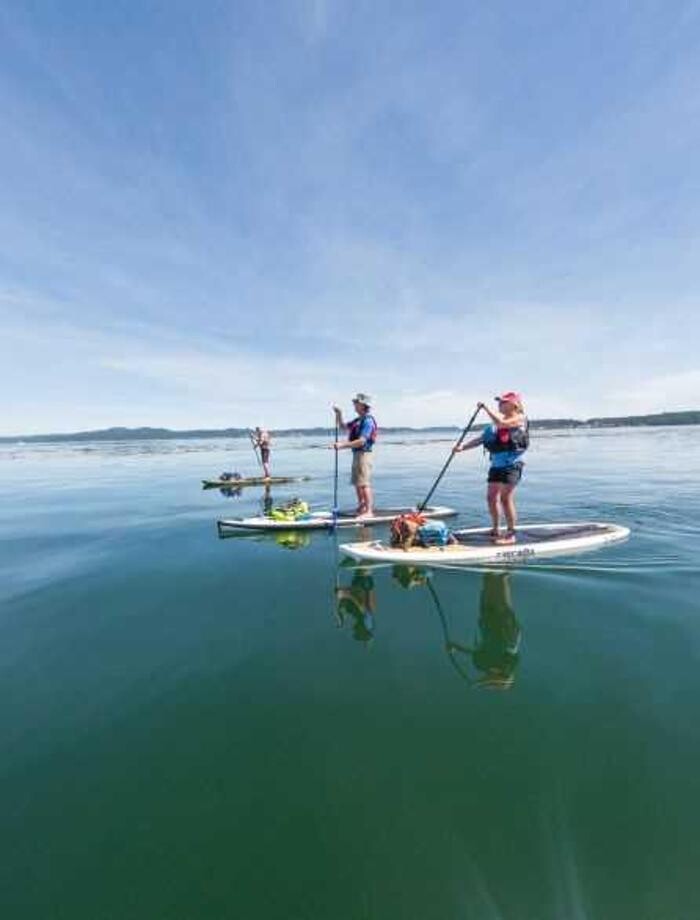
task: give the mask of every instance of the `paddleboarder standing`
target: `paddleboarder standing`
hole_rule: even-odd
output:
[[[487,491],[487,502],[492,522],[491,538],[498,544],[516,543],[516,530],[517,517],[514,492],[522,476],[524,464],[522,457],[529,444],[529,426],[524,410],[521,396],[513,391],[509,391],[495,398],[498,407],[495,411],[481,401],[477,405],[477,409],[483,409],[492,421],[478,437],[453,448],[453,454],[483,445],[490,455]],[[505,519],[507,529],[504,536],[499,533],[501,510]]]
[[[371,485],[372,473],[373,449],[377,433],[377,424],[371,412],[371,397],[364,393],[358,393],[353,400],[353,405],[356,416],[352,421],[346,424],[343,420],[341,408],[333,406],[338,428],[347,429],[347,440],[336,440],[332,446],[335,450],[350,449],[353,454],[351,476],[351,484],[355,487],[357,496],[357,515],[359,519],[371,517],[374,513],[372,483]]]
[[[258,426],[254,429],[253,440],[254,447],[259,448],[260,452],[260,456],[264,477],[270,479],[270,465],[271,439],[269,431]]]

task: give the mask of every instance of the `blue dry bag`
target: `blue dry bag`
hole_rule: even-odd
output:
[[[448,544],[450,535],[449,529],[443,521],[435,520],[429,520],[418,529],[418,541],[421,545],[426,547],[433,546],[444,546]]]

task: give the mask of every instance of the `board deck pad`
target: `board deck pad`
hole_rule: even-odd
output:
[[[260,531],[289,530],[330,529],[336,527],[358,527],[389,523],[397,516],[415,511],[413,508],[396,508],[376,509],[373,517],[358,519],[356,512],[349,510],[340,510],[334,519],[332,511],[327,510],[314,512],[295,521],[281,521],[262,516],[243,518],[223,519],[216,522],[219,532],[238,530]],[[442,506],[425,508],[421,513],[428,518],[446,518],[456,516],[457,510]]]
[[[575,538],[595,536],[607,533],[611,525],[592,523],[585,523],[576,525],[564,525],[556,526],[548,525],[544,528],[540,529],[536,527],[525,527],[517,529],[517,544],[540,543]],[[498,545],[493,543],[489,530],[482,531],[468,530],[458,530],[453,533],[461,546],[489,546]],[[513,544],[501,544],[507,546]]]
[[[595,549],[609,543],[618,542],[627,538],[630,532],[628,528],[616,524],[595,522],[554,524],[528,524],[516,529],[516,542],[512,544],[499,544],[492,541],[489,528],[462,529],[453,532],[457,542],[443,547],[425,547],[415,546],[405,550],[381,541],[369,541],[345,544],[341,544],[340,549],[344,554],[360,561],[400,564],[453,565],[468,564],[478,562],[517,562],[531,557],[579,552]]]

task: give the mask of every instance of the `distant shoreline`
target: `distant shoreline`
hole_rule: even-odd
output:
[[[114,427],[106,429],[66,433],[8,436],[0,436],[0,443],[8,444],[25,443],[47,443],[105,441],[177,440],[203,438],[247,438],[250,429],[242,428],[173,430],[164,428],[141,427],[137,428]],[[700,410],[658,413],[649,415],[593,418],[584,420],[574,419],[547,419],[531,420],[532,429],[563,429],[633,427],[649,427],[700,424]],[[389,434],[412,433],[453,433],[461,430],[458,425],[450,426],[411,427],[405,426],[380,426],[381,432]],[[271,433],[276,437],[311,436],[328,436],[330,427],[316,427],[303,429],[273,429]]]

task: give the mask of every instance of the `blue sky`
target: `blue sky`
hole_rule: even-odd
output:
[[[476,400],[518,387],[533,417],[602,415],[700,407],[700,2],[559,2],[384,2],[305,0],[274,3],[162,0],[115,2],[5,0],[0,9],[0,380],[4,395],[3,434],[147,424],[174,427],[327,424],[330,403],[369,390],[383,424],[461,423]]]

